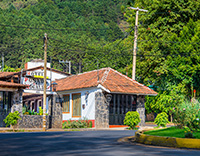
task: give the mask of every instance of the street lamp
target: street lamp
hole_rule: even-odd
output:
[[[52,91],[56,91],[56,88],[58,84],[55,82],[53,82],[52,85]]]

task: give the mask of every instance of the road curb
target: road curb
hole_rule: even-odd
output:
[[[134,139],[134,136],[129,136],[131,137],[126,137],[118,139],[117,142],[130,142],[131,139]]]
[[[147,135],[143,134],[144,131],[139,131],[135,132],[135,141],[139,143],[151,145],[162,146],[169,147],[186,148],[200,149],[200,139],[182,138],[166,137],[157,136]]]
[[[97,128],[99,129],[93,128],[83,128],[67,129],[63,129],[54,128],[50,129],[47,129],[46,132],[60,132],[75,131],[100,131],[104,130],[109,131],[117,131],[126,130],[128,129],[118,128]],[[42,128],[18,128],[14,130],[17,130],[17,132],[44,132]],[[0,128],[0,133],[13,133],[12,129],[10,128]]]

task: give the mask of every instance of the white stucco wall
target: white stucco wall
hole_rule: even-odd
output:
[[[59,79],[67,77],[65,74],[59,73],[53,71],[47,70],[47,77],[53,81],[56,79]],[[44,72],[44,70],[40,69],[32,71],[33,72]]]
[[[95,120],[95,93],[97,92],[101,92],[101,89],[97,88],[88,88],[88,89],[73,91],[70,92],[70,91],[60,93],[60,94],[65,95],[70,95],[70,113],[66,114],[67,113],[63,113],[63,121],[68,120],[79,120],[80,118],[76,118],[72,117],[72,94],[81,93],[81,115],[81,119],[94,120]],[[82,105],[85,105],[85,109],[83,109]],[[86,99],[87,94],[88,96]]]
[[[52,81],[56,81],[54,80],[59,79],[67,77],[67,75],[59,73],[52,71],[51,71],[47,70],[47,75],[50,79],[50,75],[52,75],[51,79]],[[50,73],[52,72],[52,74]]]
[[[40,66],[44,66],[44,62],[27,62],[27,69],[34,68]],[[50,63],[47,63],[47,67],[51,68],[50,67]]]

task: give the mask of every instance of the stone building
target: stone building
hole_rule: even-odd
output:
[[[31,104],[32,109],[35,109],[37,104],[38,104],[38,100],[40,100],[39,104],[41,104],[39,106],[43,107],[43,95],[42,90],[39,90],[42,94],[38,94],[26,93],[25,99],[23,99],[23,95],[25,90],[31,86],[27,85],[21,84],[19,80],[21,75],[23,76],[24,75],[23,71],[22,73],[18,72],[0,72],[0,127],[4,127],[6,126],[3,120],[5,119],[7,115],[11,112],[18,111],[21,115],[22,120],[19,120],[18,123],[17,127],[20,128],[42,128],[43,119],[42,115],[24,115],[22,112],[24,105],[27,103]],[[47,128],[61,128],[62,126],[62,108],[60,103],[56,102],[56,93],[50,90],[48,95],[47,98],[47,114],[48,112],[47,119]]]
[[[42,128],[42,115],[23,115],[22,112],[23,107],[25,107],[27,112],[29,111],[37,113],[39,112],[39,107],[43,108],[43,102],[44,70],[44,66],[43,68],[44,60],[37,59],[32,61],[25,64],[25,69],[18,72],[0,72],[0,87],[3,86],[2,93],[0,89],[0,101],[1,99],[0,108],[0,126],[5,126],[3,119],[11,112],[15,111],[15,110],[19,111],[22,116],[22,120],[19,120],[18,128]],[[56,79],[63,78],[69,76],[70,74],[51,68],[50,67],[50,63],[47,63],[47,92],[46,90],[47,97],[46,101],[47,111],[47,128],[57,128],[62,126],[62,109],[60,103],[56,103],[55,99],[55,92],[52,91],[52,82]]]
[[[23,88],[24,90],[27,86],[25,85],[12,82],[11,83],[11,79],[9,79],[9,75],[13,74],[14,73],[6,72],[0,72],[0,127],[5,127],[5,123],[3,121],[10,112],[19,111],[21,114],[22,112],[22,96]]]
[[[103,68],[101,69],[70,76],[56,81],[58,85],[56,90],[57,94],[57,98],[62,104],[62,115],[63,121],[69,120],[73,120],[86,119],[93,122],[93,127],[98,128],[107,128],[111,125],[123,125],[123,121],[126,113],[129,111],[137,111],[140,115],[141,121],[140,125],[143,125],[145,121],[145,95],[152,95],[154,96],[158,94],[151,89],[126,76],[111,68]]]

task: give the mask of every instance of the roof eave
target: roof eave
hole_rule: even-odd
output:
[[[123,94],[136,95],[146,95],[144,96],[148,95],[153,96],[157,96],[157,94],[153,94],[147,93],[148,94],[142,93],[135,93],[121,92],[111,92],[109,93],[116,94]]]
[[[104,85],[98,84],[97,88],[100,88],[105,91],[109,93],[111,93],[111,91],[103,86]]]

